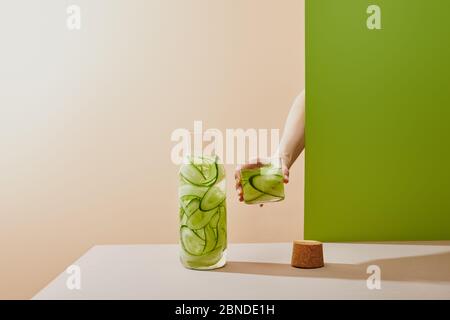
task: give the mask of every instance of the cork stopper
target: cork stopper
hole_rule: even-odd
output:
[[[293,267],[310,269],[315,268],[319,268],[324,266],[323,252],[323,248],[322,243],[318,241],[306,240],[295,240],[293,243],[293,248],[291,264]]]

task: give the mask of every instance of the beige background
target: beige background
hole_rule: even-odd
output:
[[[304,31],[303,0],[103,0],[43,1],[10,0],[3,3],[0,15],[0,87],[0,298],[29,298],[94,244],[173,243],[177,242],[177,167],[170,162],[170,133],[177,128],[192,129],[194,120],[203,120],[205,128],[281,128],[294,96],[304,88]],[[285,202],[260,208],[238,204],[233,189],[232,166],[228,167],[228,192],[229,238],[231,242],[279,242],[303,237],[303,158],[293,168]],[[66,27],[66,6],[75,3],[82,8],[82,31],[70,33]]]

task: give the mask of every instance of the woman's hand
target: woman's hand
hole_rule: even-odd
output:
[[[293,164],[305,148],[305,91],[303,91],[295,99],[285,123],[283,136],[282,136],[279,147],[276,153],[276,158],[281,158],[281,164],[285,183],[289,183],[289,169]],[[241,170],[244,169],[258,168],[268,163],[267,161],[258,161],[238,166],[235,172],[235,185],[239,201],[244,201],[243,194],[243,189],[241,183]]]

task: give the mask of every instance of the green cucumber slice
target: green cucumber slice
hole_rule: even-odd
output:
[[[261,196],[249,201],[250,200],[246,200],[246,203],[249,204],[255,204],[271,202],[276,202],[281,201],[285,198],[281,197],[275,197],[271,195],[266,194],[262,194]]]
[[[227,246],[227,237],[226,230],[223,228],[218,228],[217,231],[217,237],[216,248],[222,248],[222,250],[225,250]]]
[[[204,253],[207,253],[211,251],[216,247],[217,239],[217,238],[212,227],[208,224],[203,230],[204,230],[206,244],[204,249]]]
[[[186,184],[179,186],[179,198],[182,198],[188,196],[196,197],[198,198],[202,198],[206,193],[209,189],[208,187],[196,186]]]
[[[192,255],[186,251],[182,250],[180,255],[181,261],[186,267],[191,268],[202,268],[211,266],[216,264],[222,258],[223,248],[218,247],[210,252],[200,256]]]
[[[217,209],[211,209],[213,210],[206,211],[198,210],[193,213],[189,218],[186,225],[190,228],[195,230],[203,228],[210,222],[213,216],[217,213]]]
[[[227,246],[227,235],[226,228],[227,230],[226,213],[226,208],[224,207],[220,207],[219,209],[219,213],[220,215],[217,227],[217,239],[216,248],[223,248],[223,250],[225,250]]]
[[[244,200],[247,202],[252,201],[258,198],[264,194],[252,187],[253,186],[249,183],[245,183],[243,186],[243,192]]]
[[[184,179],[185,179],[190,183],[198,185],[202,185],[205,180],[205,178],[201,171],[195,166],[192,164],[184,164],[186,165],[182,165],[180,169],[180,173]]]
[[[201,255],[204,250],[206,244],[204,240],[200,238],[197,234],[187,227],[186,226],[182,226],[180,230],[180,239],[183,247],[185,251],[192,255],[198,256]]]
[[[202,199],[200,205],[200,209],[204,211],[208,211],[213,209],[220,205],[225,199],[225,193],[219,186],[215,185],[208,190]]]
[[[280,197],[280,198],[284,196],[284,190],[283,177],[278,175],[259,175],[252,177],[249,181],[253,188],[260,192],[276,197]]]
[[[226,215],[226,208],[222,206],[222,207],[219,208],[219,220],[217,226],[217,228],[222,228],[226,230],[227,226]]]
[[[197,198],[195,198],[188,201],[185,205],[182,201],[182,204],[185,214],[189,217],[196,211],[198,210],[200,205],[200,200]]]
[[[219,220],[219,215],[220,217],[219,211],[217,211],[216,214],[213,215],[209,223],[209,224],[212,228],[216,228]]]
[[[192,157],[188,158],[188,162],[182,165],[180,169],[180,173],[183,178],[187,181],[192,184],[199,185],[210,185],[214,183],[217,179],[218,173],[219,168],[217,162],[218,161],[216,157],[204,156],[202,157]]]
[[[205,232],[204,227],[203,229],[193,230],[201,239],[206,240],[205,236]]]
[[[225,169],[223,164],[216,164],[217,168],[217,178],[215,182],[216,183],[220,183],[223,179],[224,181],[225,175]]]
[[[180,222],[185,213],[183,208],[181,206],[179,209],[179,216]]]
[[[180,172],[181,176],[188,182],[191,184],[199,186],[205,186],[213,184],[216,181],[218,172],[216,163],[197,166],[191,163],[192,164],[186,164],[181,167]]]
[[[180,225],[184,226],[185,224],[186,226],[187,222],[188,218],[186,214],[183,214],[180,220]]]
[[[185,195],[181,197],[180,196],[180,201],[185,205],[187,205],[191,200],[195,199],[199,199],[199,197],[190,195]]]
[[[255,168],[251,169],[242,169],[241,172],[241,178],[243,182],[245,182],[249,180],[252,177],[259,175],[261,171],[260,170],[259,168]]]
[[[205,178],[205,183],[213,183],[216,181],[218,174],[218,168],[217,164],[213,161],[204,160],[197,166],[204,176]]]

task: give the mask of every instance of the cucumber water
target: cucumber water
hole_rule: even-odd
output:
[[[181,262],[185,267],[193,269],[213,269],[221,267],[225,264],[225,255],[227,243],[226,203],[225,174],[224,167],[215,156],[204,156],[202,157],[188,157],[180,168],[179,177],[179,202]]]
[[[244,169],[241,170],[241,183],[243,191],[243,195],[245,203],[250,204],[256,204],[281,201],[285,199],[284,190],[284,180],[281,166],[275,163],[269,163],[271,164],[262,165],[261,167]]]

